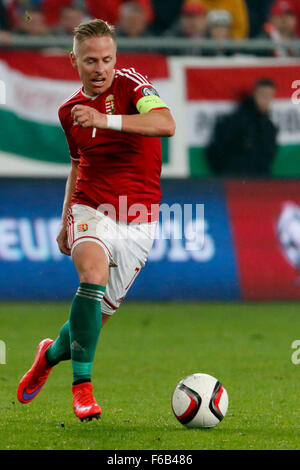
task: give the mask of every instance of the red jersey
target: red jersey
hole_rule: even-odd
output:
[[[71,159],[79,162],[76,189],[72,197],[72,204],[82,204],[97,208],[102,205],[107,205],[113,206],[116,218],[129,221],[134,220],[140,213],[134,211],[125,214],[120,205],[120,197],[126,196],[127,209],[136,204],[142,204],[147,209],[143,211],[145,216],[143,221],[158,220],[158,210],[153,210],[154,205],[159,208],[161,194],[160,185],[161,163],[161,145],[159,137],[149,137],[107,129],[84,128],[74,123],[70,110],[77,104],[90,106],[102,113],[126,115],[137,114],[136,104],[142,97],[153,94],[157,94],[147,77],[137,72],[133,68],[116,70],[111,86],[102,94],[92,97],[87,96],[81,89],[74,93],[59,109],[59,117],[69,145]]]

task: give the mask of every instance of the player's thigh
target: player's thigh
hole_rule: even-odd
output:
[[[72,253],[72,258],[79,276],[80,282],[85,282],[106,285],[109,277],[109,265],[107,255],[102,247],[97,243],[89,241],[84,241],[76,245]]]
[[[141,228],[137,227],[130,230],[127,237],[120,239],[118,249],[114,254],[117,266],[110,269],[109,281],[107,285],[105,295],[103,299],[103,309],[107,314],[112,314],[117,310],[136,280],[145,264],[153,243],[153,235],[156,224],[148,231],[146,226]],[[139,235],[139,230],[142,232]]]

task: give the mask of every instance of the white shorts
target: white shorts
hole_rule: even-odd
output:
[[[157,222],[143,223],[131,223],[116,221],[108,216],[97,210],[85,205],[79,204],[75,204],[70,209],[68,215],[68,243],[72,253],[75,247],[80,243],[87,241],[99,244],[105,251],[110,266],[109,278],[104,297],[101,304],[103,313],[111,315],[117,310],[124,299],[129,289],[145,264],[149,253],[152,247],[155,235]]]

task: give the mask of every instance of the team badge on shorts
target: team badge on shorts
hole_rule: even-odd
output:
[[[113,114],[115,113],[114,96],[111,94],[107,96],[105,102],[105,106],[106,114]]]
[[[77,225],[77,232],[86,232],[88,229],[88,224],[86,223],[80,223],[78,224]]]

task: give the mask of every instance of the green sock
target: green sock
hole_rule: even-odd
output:
[[[105,291],[105,287],[100,285],[81,282],[72,303],[69,322],[71,355],[73,372],[73,384],[91,380],[91,371],[97,344],[101,328],[102,319],[101,308],[101,301]]]
[[[52,367],[61,361],[65,360],[69,360],[71,358],[70,345],[69,324],[68,320],[63,326],[60,331],[59,335],[57,338],[46,351],[46,360]]]

